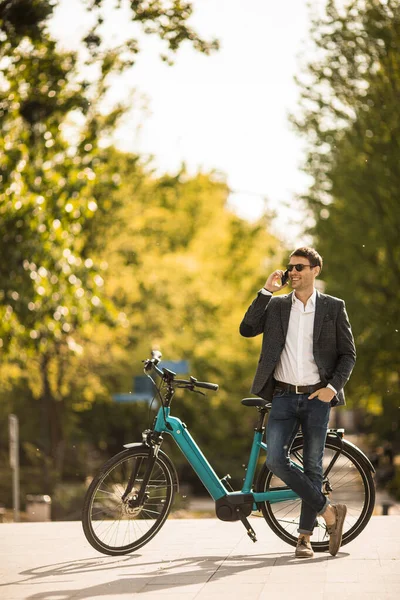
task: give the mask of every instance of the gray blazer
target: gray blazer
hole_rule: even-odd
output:
[[[345,404],[343,388],[350,376],[356,360],[356,353],[353,336],[343,300],[317,292],[313,337],[313,354],[320,376],[321,383],[325,386],[329,383],[337,390],[337,394],[331,402],[332,406]],[[251,390],[252,394],[261,395],[271,401],[275,382],[273,376],[274,371],[284,346],[287,333],[292,302],[292,292],[286,295],[274,296],[264,295],[260,291],[247,311],[240,326],[240,334],[245,337],[253,337],[263,333],[262,347],[257,369]]]

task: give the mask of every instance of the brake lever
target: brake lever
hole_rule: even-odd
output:
[[[195,389],[191,390],[195,393],[197,393],[201,395],[206,396],[206,394],[198,390],[193,390]]]
[[[194,389],[194,385],[180,384],[179,386],[179,384],[175,387],[182,389],[186,389],[194,393],[196,393],[206,396],[206,394],[198,390],[196,390]]]

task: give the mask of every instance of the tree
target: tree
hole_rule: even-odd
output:
[[[117,344],[109,345],[107,352],[102,351],[102,363],[94,361],[91,372],[98,373],[111,392],[132,390],[132,374],[142,375],[141,360],[148,356],[152,347],[160,347],[165,359],[189,359],[191,373],[199,378],[219,382],[220,392],[200,401],[198,397],[187,394],[177,397],[174,404],[205,449],[221,463],[232,465],[245,455],[254,416],[240,405],[240,398],[248,394],[258,353],[259,340],[246,340],[239,337],[238,326],[258,286],[262,286],[267,271],[281,262],[283,249],[279,241],[267,233],[266,217],[253,225],[233,214],[226,205],[229,193],[226,183],[214,174],[201,173],[191,178],[182,170],[177,176],[167,175],[156,177],[149,172],[147,178],[131,177],[138,158],[117,153],[109,158],[109,165],[118,164],[121,183],[114,197],[123,199],[98,248],[98,260],[107,260],[109,266],[104,290],[124,316],[126,325],[120,332]],[[93,442],[98,446],[107,444],[108,453],[117,451],[123,440],[131,442],[134,436],[122,422],[117,444],[110,446],[105,428],[93,430]],[[221,457],[218,449],[222,440],[231,439],[232,457]],[[87,424],[100,407],[90,404],[83,418]],[[219,423],[217,430],[211,433],[208,426],[210,409]],[[143,428],[143,414],[134,419],[136,407],[131,406],[132,422]]]
[[[218,469],[227,468],[247,451],[254,414],[240,406],[240,397],[249,391],[259,340],[242,340],[237,328],[255,289],[265,280],[265,272],[281,261],[282,245],[267,232],[267,217],[252,225],[237,217],[227,207],[228,187],[215,173],[199,173],[191,178],[185,171],[157,178],[138,156],[123,154],[101,143],[125,111],[122,105],[105,114],[99,109],[109,86],[109,75],[128,66],[117,50],[92,42],[92,61],[101,63],[98,77],[87,83],[80,73],[77,54],[61,52],[46,30],[46,18],[51,14],[49,2],[0,2],[2,79],[0,83],[1,168],[0,207],[1,216],[0,245],[1,335],[4,357],[0,370],[2,380],[0,426],[5,431],[7,414],[12,410],[21,416],[24,467],[43,465],[45,477],[38,491],[51,493],[55,479],[82,478],[91,471],[92,454],[117,452],[124,440],[138,439],[147,414],[147,406],[120,407],[112,403],[110,394],[132,390],[132,375],[141,374],[141,361],[153,346],[160,345],[166,358],[188,358],[194,375],[221,383],[220,393],[199,403],[198,397],[177,397],[176,402],[206,449],[216,456]],[[179,37],[163,29],[173,52],[186,39],[194,43],[194,35],[173,12],[165,20],[160,1],[150,5],[161,28],[169,21]],[[215,440],[210,438],[209,414],[211,407],[220,424]],[[220,442],[231,438],[232,457],[220,456]],[[186,19],[189,15],[189,5],[175,2],[169,4]],[[151,19],[151,12],[141,13],[143,24]],[[93,8],[101,10],[102,2],[94,2]],[[24,480],[36,485],[32,476]],[[145,3],[130,3],[137,8]]]
[[[96,219],[91,221],[91,235],[85,238],[85,252],[89,253],[95,264],[108,264],[104,274],[103,296],[114,307],[117,316],[114,324],[88,322],[74,334],[77,353],[60,355],[59,360],[63,368],[62,396],[64,405],[63,432],[67,453],[63,476],[79,480],[92,472],[97,462],[118,451],[123,443],[138,439],[148,420],[148,409],[142,405],[121,406],[109,400],[112,393],[132,391],[132,376],[142,374],[141,361],[155,345],[160,346],[166,359],[185,358],[189,360],[191,373],[201,378],[219,382],[221,391],[206,398],[178,394],[173,406],[184,418],[219,472],[231,471],[247,454],[255,415],[240,405],[240,398],[248,393],[254,371],[259,341],[239,338],[238,325],[257,288],[265,279],[265,273],[281,261],[282,249],[278,241],[266,232],[266,219],[251,225],[227,209],[228,187],[216,175],[203,173],[191,178],[183,171],[176,176],[155,177],[137,158],[109,149],[107,153],[107,163],[111,173],[118,167],[119,187],[110,194],[97,194]],[[17,372],[5,364],[1,370],[3,385],[2,399],[20,415],[35,399],[23,392],[26,372],[36,372],[35,355],[22,362],[26,370]],[[25,456],[31,465],[41,460],[36,445],[38,420],[34,415],[28,420],[22,419]],[[219,449],[226,439],[231,439],[230,456],[222,456]],[[220,426],[211,434],[209,428],[210,410]],[[108,213],[106,201],[112,202],[113,211]],[[180,454],[175,452],[177,464],[181,462]],[[56,393],[61,389],[54,380]],[[190,480],[190,472],[183,477]]]
[[[0,98],[1,106],[0,122],[2,130],[0,167],[2,187],[0,193],[1,232],[0,238],[2,259],[0,270],[2,333],[3,348],[17,361],[24,362],[31,351],[37,358],[40,377],[39,393],[42,412],[44,454],[51,457],[59,470],[62,463],[64,405],[61,391],[63,375],[57,359],[67,350],[74,351],[74,334],[87,322],[97,316],[105,319],[106,307],[101,299],[101,271],[84,252],[86,232],[97,208],[96,189],[102,185],[114,187],[111,175],[106,174],[101,152],[98,147],[99,133],[113,127],[119,110],[107,115],[101,115],[94,104],[90,105],[85,95],[85,82],[80,82],[76,70],[76,57],[72,54],[57,52],[54,41],[47,39],[34,43],[24,36],[11,56],[4,55],[2,62],[4,80]],[[69,144],[62,131],[74,111],[85,119],[85,125],[79,128],[76,144]]]
[[[161,59],[172,64],[174,55],[185,41],[190,43],[194,49],[207,55],[220,47],[216,39],[209,41],[204,40],[188,23],[193,11],[192,2],[177,0],[168,1],[164,0],[129,0],[128,9],[132,23],[138,26],[138,34],[141,30],[147,35],[156,36],[163,44],[165,49],[161,55]],[[104,0],[84,0],[88,10],[95,16],[95,24],[83,40],[91,55],[95,60],[104,53],[103,25],[105,21]],[[120,66],[128,67],[134,64],[135,56],[140,50],[138,35],[125,40],[121,45],[107,49],[112,54],[118,54],[120,58]],[[124,8],[123,0],[117,0],[114,10],[120,10]]]
[[[373,0],[348,2],[345,6],[330,0],[324,17],[315,20],[312,35],[320,58],[310,64],[300,83],[302,94],[302,111],[294,122],[310,143],[305,170],[314,180],[304,200],[315,222],[311,229],[318,250],[327,258],[325,278],[328,292],[345,298],[353,327],[358,351],[357,364],[348,389],[354,405],[364,407],[370,414],[367,420],[381,437],[394,440],[398,426],[398,409],[400,394],[398,363],[400,352],[400,312],[396,282],[400,274],[400,213],[398,209],[398,192],[400,184],[399,150],[400,140],[399,112],[400,70],[400,3],[396,0],[377,2]],[[372,420],[375,413],[382,413],[378,420]]]
[[[100,36],[102,1],[87,2],[87,7],[97,15],[97,24],[84,40],[91,53],[90,63],[99,65],[98,74],[90,83],[80,73],[77,53],[60,51],[46,28],[56,3],[49,0],[2,0],[0,4],[0,62],[2,73],[0,84],[0,125],[2,133],[0,144],[0,247],[2,258],[0,269],[0,345],[11,361],[23,371],[29,361],[33,367],[27,377],[30,398],[37,399],[41,407],[41,447],[44,466],[51,465],[58,474],[62,472],[66,433],[74,419],[66,404],[68,397],[66,367],[82,349],[76,338],[85,338],[85,332],[94,320],[116,324],[119,316],[102,292],[104,275],[100,262],[96,265],[90,253],[94,237],[105,227],[104,214],[113,210],[109,199],[118,184],[118,174],[107,167],[107,151],[100,149],[100,143],[113,129],[126,107],[119,105],[106,114],[99,108],[108,90],[110,75],[131,65],[138,48],[132,40],[126,41],[124,47],[104,47]],[[166,41],[171,52],[175,52],[186,39],[198,50],[208,54],[217,44],[204,42],[186,23],[191,11],[190,3],[173,2],[164,15],[163,2],[138,2],[130,3],[133,19],[145,28],[145,33],[154,34]],[[45,492],[50,490],[49,472],[46,468]],[[96,219],[100,198],[103,202]]]

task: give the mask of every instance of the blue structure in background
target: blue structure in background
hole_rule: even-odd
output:
[[[183,360],[175,361],[167,360],[163,361],[163,359],[158,365],[160,369],[166,368],[178,374],[185,374],[189,373],[189,363],[187,360]]]
[[[117,402],[129,402],[144,401],[150,403],[154,395],[154,386],[151,380],[147,376],[143,375],[144,376],[135,376],[133,379],[133,392],[125,393],[113,394],[112,399]]]
[[[145,375],[141,375],[133,377],[133,391],[128,393],[113,394],[112,399],[117,402],[133,402],[142,401],[150,403],[153,398],[155,390],[152,381]],[[160,361],[159,368],[161,369],[166,368],[180,374],[187,374],[189,371],[189,362],[185,360],[171,361]]]

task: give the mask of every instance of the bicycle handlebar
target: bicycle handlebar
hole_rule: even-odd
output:
[[[195,386],[200,388],[207,389],[214,391],[217,391],[219,388],[218,384],[216,384],[209,382],[200,382],[196,380],[193,381],[193,379],[195,378],[191,377],[190,382],[194,384]]]
[[[159,376],[165,380],[175,384],[188,387],[188,389],[196,387],[209,390],[216,391],[219,389],[218,384],[207,382],[202,382],[191,376],[189,380],[179,379],[175,379],[176,373],[165,368],[161,370],[157,366],[161,359],[161,352],[157,351],[152,351],[152,359],[146,359],[144,362],[144,370],[146,374],[153,369],[157,374]]]

